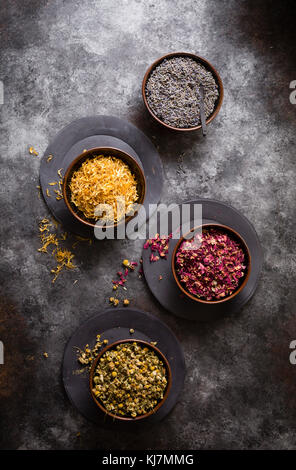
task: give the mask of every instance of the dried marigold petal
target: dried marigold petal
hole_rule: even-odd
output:
[[[145,243],[143,247],[145,249],[150,249],[151,252],[150,257],[150,262],[155,262],[159,260],[161,258],[166,259],[169,249],[169,242],[172,237],[172,233],[167,236],[169,237],[161,236],[157,233],[154,238],[150,239],[148,239]],[[158,254],[153,254],[155,252]]]
[[[29,152],[31,155],[35,155],[38,156],[38,152],[34,149],[35,148],[31,146],[30,148],[29,146]]]

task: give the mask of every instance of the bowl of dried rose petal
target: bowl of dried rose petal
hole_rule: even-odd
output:
[[[145,419],[154,413],[165,403],[170,391],[172,379],[171,369],[168,361],[164,355],[154,344],[142,340],[126,339],[112,343],[103,349],[96,358],[91,368],[89,382],[92,398],[101,411],[115,420],[128,421],[136,421]]]
[[[228,301],[236,296],[246,285],[248,281],[251,269],[251,256],[247,245],[243,238],[234,230],[228,226],[217,224],[206,224],[197,227],[179,240],[174,250],[172,257],[172,270],[175,281],[182,293],[194,301],[210,304],[215,304]]]
[[[63,184],[63,196],[68,209],[75,218],[85,225],[92,227],[102,226],[106,228],[115,227],[120,223],[127,222],[138,213],[134,208],[144,203],[146,192],[146,181],[143,169],[133,157],[124,151],[111,147],[98,147],[83,152],[70,164],[65,173]]]

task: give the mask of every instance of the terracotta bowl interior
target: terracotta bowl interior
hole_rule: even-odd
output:
[[[87,151],[78,156],[70,165],[66,171],[64,178],[63,189],[63,194],[65,202],[71,214],[82,223],[95,228],[97,221],[94,219],[86,218],[82,212],[71,202],[71,192],[69,186],[73,173],[81,166],[83,162],[89,158],[100,155],[113,156],[122,160],[128,165],[135,176],[137,180],[137,188],[139,196],[137,203],[139,204],[143,204],[146,192],[146,182],[143,170],[133,157],[126,153],[118,149],[111,147],[104,147],[100,148],[94,148]],[[126,222],[136,215],[132,216],[128,216],[124,219],[106,227],[116,227],[119,223]]]
[[[142,420],[148,417],[156,412],[165,402],[169,394],[171,386],[172,380],[172,375],[170,366],[168,361],[162,352],[155,346],[148,342],[142,340],[134,339],[126,339],[124,340],[120,340],[110,344],[101,351],[95,360],[91,368],[90,375],[89,385],[91,394],[94,401],[101,411],[115,420],[126,421],[137,421]],[[167,373],[167,387],[163,398],[156,406],[156,407],[147,413],[136,417],[121,416],[114,414],[110,412],[105,409],[103,404],[95,396],[92,391],[93,385],[93,379],[95,374],[95,370],[98,362],[104,353],[109,350],[114,349],[117,345],[130,342],[135,342],[144,347],[147,347],[153,350],[157,356],[161,359],[166,369]]]
[[[239,242],[244,252],[247,266],[246,271],[246,275],[242,278],[241,282],[235,291],[229,296],[223,299],[215,300],[210,300],[210,301],[201,299],[188,292],[180,281],[176,269],[176,254],[185,237],[181,237],[176,246],[175,247],[172,257],[172,270],[175,281],[182,293],[193,300],[199,302],[211,305],[219,303],[226,302],[233,298],[244,288],[248,281],[251,270],[251,256],[247,245],[243,238],[234,230],[227,226],[218,224],[205,224],[201,227],[206,228],[215,228],[224,232],[230,235],[232,239],[234,239]],[[190,231],[196,230],[198,228],[196,227]]]
[[[221,107],[224,95],[224,91],[222,81],[220,76],[216,69],[212,65],[212,64],[202,57],[191,53],[181,52],[173,52],[165,55],[156,60],[148,69],[144,77],[142,85],[142,94],[144,103],[147,109],[153,118],[161,124],[166,127],[173,130],[178,131],[192,131],[197,130],[201,128],[201,124],[197,126],[185,128],[180,128],[174,127],[165,123],[155,115],[149,106],[146,95],[146,84],[149,77],[152,72],[163,60],[168,59],[175,57],[189,57],[195,60],[200,63],[208,70],[212,73],[218,86],[219,92],[219,96],[216,101],[214,110],[210,116],[205,120],[208,125],[217,115]]]

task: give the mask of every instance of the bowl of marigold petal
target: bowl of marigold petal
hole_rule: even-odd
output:
[[[229,301],[241,292],[247,284],[251,270],[251,256],[247,245],[243,238],[234,230],[228,226],[217,224],[206,224],[196,227],[190,232],[179,240],[174,250],[172,257],[172,270],[175,281],[182,293],[194,301],[206,304],[216,304]]]
[[[106,228],[115,227],[124,222],[126,223],[137,214],[136,205],[144,202],[146,191],[146,182],[143,170],[137,161],[129,154],[113,147],[98,147],[83,152],[70,164],[66,171],[63,182],[63,196],[68,209],[75,218],[85,225],[92,227],[102,226]]]
[[[92,398],[101,411],[115,420],[126,421],[137,421],[145,419],[155,413],[165,402],[170,392],[172,377],[170,366],[168,361],[162,352],[154,345],[143,340],[125,339],[112,343],[103,349],[92,364],[89,382]]]
[[[145,106],[152,117],[159,123],[169,129],[176,131],[181,131],[185,132],[197,130],[201,128],[201,115],[202,101],[204,110],[206,124],[209,124],[217,115],[222,105],[224,91],[222,81],[219,74],[212,64],[202,57],[195,54],[184,52],[174,52],[165,55],[156,60],[148,69],[145,74],[142,84],[142,95]]]

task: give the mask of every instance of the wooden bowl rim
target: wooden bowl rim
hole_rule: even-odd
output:
[[[216,117],[219,112],[222,105],[223,100],[224,96],[224,89],[223,85],[222,80],[218,72],[212,64],[206,59],[193,53],[185,52],[174,52],[163,55],[152,63],[148,68],[144,76],[142,84],[142,95],[144,103],[148,111],[154,119],[167,128],[171,130],[183,132],[188,132],[197,130],[202,128],[201,123],[197,126],[192,127],[184,128],[175,127],[165,123],[154,114],[149,105],[147,99],[145,90],[147,81],[151,73],[163,60],[175,57],[184,56],[190,57],[197,61],[206,66],[207,69],[211,71],[218,85],[219,91],[219,95],[217,105],[214,110],[210,117],[206,119],[206,124],[208,124]]]
[[[139,204],[143,204],[144,200],[145,200],[147,187],[145,174],[143,170],[135,158],[125,151],[119,149],[115,147],[107,146],[102,147],[95,147],[83,152],[76,157],[70,164],[67,169],[63,178],[63,197],[66,205],[71,214],[80,222],[90,227],[95,228],[96,224],[89,221],[85,220],[76,213],[68,199],[67,190],[68,180],[70,175],[73,168],[82,158],[93,155],[94,152],[114,151],[112,152],[116,153],[120,153],[126,155],[128,160],[129,158],[137,168],[143,179],[143,185],[142,192]],[[115,228],[119,225],[123,223],[127,224],[131,219],[137,215],[137,211],[134,215],[126,217],[123,219],[111,225],[101,226],[105,229]],[[120,159],[120,156],[113,156]],[[138,184],[142,184],[142,182]]]
[[[137,421],[144,419],[150,416],[156,412],[165,402],[168,397],[171,388],[172,382],[172,375],[171,368],[169,362],[164,354],[158,348],[147,341],[138,339],[126,338],[128,339],[118,340],[108,345],[104,348],[100,352],[93,363],[91,369],[89,379],[90,392],[93,399],[96,405],[107,415],[115,419],[126,422]],[[94,395],[92,391],[93,385],[93,380],[96,366],[98,361],[107,350],[114,349],[117,345],[129,342],[135,342],[150,348],[160,357],[164,364],[166,368],[167,372],[167,381],[168,381],[165,393],[163,399],[151,410],[147,413],[143,415],[137,416],[135,418],[131,417],[121,416],[117,415],[106,410],[100,402]]]
[[[186,296],[195,301],[201,303],[210,305],[214,305],[226,302],[234,298],[246,285],[249,279],[250,274],[251,270],[251,255],[247,244],[244,239],[237,231],[226,225],[221,224],[217,223],[208,223],[206,224],[202,224],[195,227],[186,234],[179,239],[174,249],[172,256],[171,263],[171,267],[174,279],[180,289]],[[177,251],[181,244],[185,239],[186,236],[200,227],[209,227],[207,228],[213,227],[223,229],[230,232],[236,236],[242,245],[243,248],[248,259],[247,269],[247,273],[244,279],[239,288],[234,291],[231,295],[225,298],[217,300],[213,300],[209,301],[201,299],[195,296],[186,290],[181,284],[177,275],[175,267],[175,259]]]

